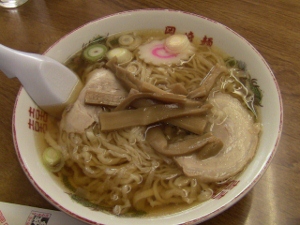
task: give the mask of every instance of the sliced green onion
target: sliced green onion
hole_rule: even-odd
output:
[[[257,105],[262,106],[261,103],[263,96],[262,92],[260,88],[257,84],[257,83],[256,79],[252,79],[250,83],[250,88],[252,91],[254,95],[254,104]]]
[[[120,36],[118,40],[120,44],[120,45],[127,46],[131,45],[134,41],[134,39],[132,35],[124,35]]]
[[[58,150],[55,149],[51,147],[49,147],[45,149],[42,155],[42,160],[44,164],[49,170],[53,172],[57,172],[63,167],[64,163],[63,157],[62,153]]]
[[[113,58],[114,57],[118,58],[117,59],[118,64],[128,63],[129,62],[133,59],[133,55],[128,49],[124,48],[115,48],[107,52],[107,57],[109,60]]]
[[[232,57],[229,57],[231,58],[227,58],[225,61],[225,64],[229,67],[235,67],[237,63],[236,59]]]
[[[91,62],[95,62],[103,58],[105,55],[107,51],[107,47],[105,45],[101,44],[95,44],[88,46],[85,50],[84,48],[83,55],[84,59],[85,59]]]

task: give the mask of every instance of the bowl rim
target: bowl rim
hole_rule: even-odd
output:
[[[201,15],[196,14],[179,10],[168,9],[154,8],[150,8],[148,9],[139,9],[123,11],[98,18],[82,25],[63,36],[51,45],[44,53],[45,55],[61,41],[78,30],[84,27],[101,20],[108,18],[132,13],[143,12],[147,13],[150,12],[155,12],[159,11],[172,12],[194,16],[212,22],[221,26],[227,29],[250,46],[262,60],[272,77],[277,91],[280,111],[279,114],[279,124],[277,136],[274,147],[267,158],[266,162],[263,166],[257,173],[255,177],[240,193],[220,207],[212,211],[208,214],[193,220],[186,221],[179,224],[194,224],[203,222],[219,214],[227,209],[233,205],[237,202],[249,192],[257,183],[263,175],[269,166],[277,150],[279,144],[282,131],[283,121],[283,107],[281,93],[276,79],[270,67],[260,53],[244,38],[234,31],[223,24],[214,20],[208,18]],[[22,86],[21,86],[17,95],[13,111],[12,126],[13,136],[13,140],[17,156],[23,170],[30,181],[39,193],[48,201],[57,208],[75,218],[90,224],[102,224],[88,219],[88,218],[78,215],[62,206],[62,205],[46,193],[35,180],[32,176],[25,163],[21,155],[21,150],[19,147],[16,132],[17,134],[16,119],[16,112],[21,95],[26,92]]]

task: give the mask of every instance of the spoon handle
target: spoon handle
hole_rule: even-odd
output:
[[[8,78],[18,77],[18,75],[23,72],[22,71],[26,70],[31,63],[30,62],[31,60],[25,59],[30,55],[32,55],[29,53],[26,54],[30,54],[26,56],[22,52],[15,50],[9,48],[0,44],[0,68]],[[36,59],[35,58],[33,53],[32,56],[32,60]],[[25,60],[25,61],[24,65],[22,62]]]

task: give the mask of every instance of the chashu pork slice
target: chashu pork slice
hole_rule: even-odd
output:
[[[104,94],[107,96],[123,96],[124,99],[127,95],[127,92],[122,86],[111,71],[103,68],[93,70],[89,75],[88,73],[88,78],[86,84],[80,93],[75,103],[67,107],[63,113],[60,125],[60,129],[69,133],[82,133],[90,126],[95,122],[99,122],[98,116],[102,109],[99,105],[91,105],[85,103],[86,99],[86,94],[91,91],[102,95]],[[115,98],[111,98],[111,102],[115,103]],[[106,97],[106,103],[109,104],[109,101]]]
[[[174,157],[175,160],[187,176],[195,177],[204,182],[214,182],[226,180],[244,169],[254,156],[256,151],[259,139],[259,133],[261,129],[261,125],[255,122],[247,109],[243,107],[239,101],[228,94],[216,93],[210,100],[210,102],[214,107],[212,111],[216,119],[211,132],[223,142],[223,147],[217,155],[204,159],[199,159],[196,153],[188,156],[184,156]]]

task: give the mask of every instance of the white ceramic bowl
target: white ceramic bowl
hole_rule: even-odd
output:
[[[59,182],[57,182],[54,176],[48,172],[42,164],[39,150],[35,142],[36,138],[43,135],[43,130],[46,129],[47,115],[41,111],[31,99],[22,87],[17,97],[13,117],[13,131],[15,148],[20,162],[27,176],[37,190],[48,200],[59,209],[74,217],[91,224],[105,224],[110,225],[121,224],[125,225],[139,224],[148,225],[159,224],[163,225],[178,224],[194,224],[202,222],[224,211],[239,200],[254,186],[265,171],[274,155],[281,135],[283,110],[280,92],[275,78],[267,63],[252,45],[239,35],[224,25],[198,15],[178,11],[150,9],[152,10],[140,10],[123,12],[95,20],[75,30],[55,43],[45,54],[63,63],[72,55],[82,48],[82,43],[86,43],[95,36],[110,34],[137,29],[169,29],[187,33],[193,32],[194,36],[212,38],[214,45],[218,46],[234,57],[245,62],[253,78],[256,78],[264,94],[262,103],[261,114],[263,130],[256,156],[241,176],[217,197],[197,206],[175,214],[152,218],[129,218],[119,217],[92,210],[73,201]]]

